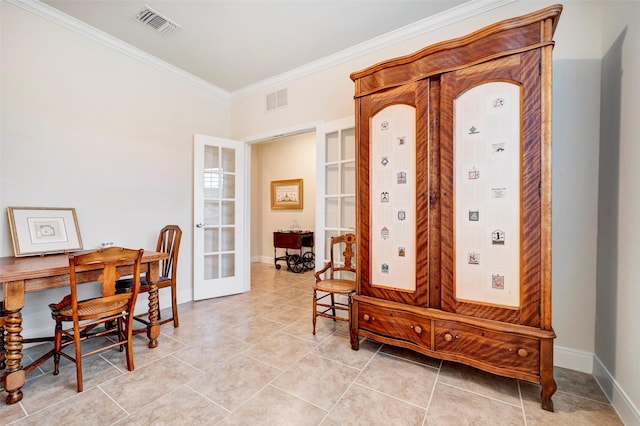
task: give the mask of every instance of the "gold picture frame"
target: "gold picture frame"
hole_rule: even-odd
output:
[[[275,210],[282,209],[303,209],[303,179],[292,179],[288,180],[271,181],[271,209]]]
[[[7,207],[7,211],[13,247],[15,257],[31,256],[58,253],[64,253],[83,249],[75,208],[24,207]]]

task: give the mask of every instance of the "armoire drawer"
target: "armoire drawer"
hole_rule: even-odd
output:
[[[489,364],[499,369],[515,370],[539,376],[540,344],[539,339],[530,337],[492,331],[460,323],[445,321],[435,321],[435,337],[434,341],[435,351],[454,355],[467,359],[472,359]]]
[[[368,304],[358,303],[358,324],[359,328],[373,332],[380,335],[392,337],[395,339],[409,341],[417,344],[422,347],[429,349],[431,348],[431,321],[421,316],[405,312],[373,306]]]

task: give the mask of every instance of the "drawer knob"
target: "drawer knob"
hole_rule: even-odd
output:
[[[363,318],[365,321],[369,321],[370,320],[370,316],[368,314],[364,314],[363,317]]]
[[[444,336],[445,341],[449,342],[452,341],[453,337],[451,334],[447,333]]]
[[[415,332],[418,334],[421,334],[422,332],[422,330],[420,326],[419,325],[414,327],[413,327]]]
[[[524,357],[526,357],[528,354],[527,350],[523,348],[519,348],[517,352],[519,356]]]

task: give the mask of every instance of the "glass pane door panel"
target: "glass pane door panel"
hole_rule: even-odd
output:
[[[220,219],[220,203],[217,201],[205,200],[204,205],[204,219],[206,224],[213,225],[219,225]]]
[[[234,173],[236,169],[235,158],[235,150],[228,148],[222,148],[222,171],[228,173]]]
[[[348,162],[342,164],[341,171],[341,188],[342,186],[341,194],[355,194],[355,178],[354,180],[355,172],[355,162]]]
[[[220,277],[219,270],[219,265],[220,261],[219,259],[219,255],[206,255],[204,261],[204,280],[217,279]]]
[[[341,199],[341,207],[342,227],[344,228],[355,229],[356,208],[355,197],[351,196],[346,196]]]
[[[342,142],[341,146],[342,154],[342,160],[355,159],[355,127],[350,129],[346,129],[342,131]]]
[[[222,201],[222,225],[231,225],[235,224],[235,202],[231,201]]]
[[[232,253],[228,254],[223,254],[221,258],[221,277],[223,278],[230,277],[235,275],[235,255]]]
[[[336,231],[325,231],[325,242],[326,240],[325,248],[324,259],[329,260],[331,255],[331,246],[330,241],[331,237],[337,236],[339,233]]]
[[[222,197],[223,198],[235,198],[235,175],[231,174],[223,174]]]
[[[326,198],[325,205],[325,226],[328,228],[338,228],[340,224],[339,221],[339,206],[337,197]]]
[[[222,245],[221,246],[221,251],[231,251],[235,250],[235,241],[234,237],[235,233],[235,228],[221,228],[221,236],[222,240],[221,241]]]
[[[208,228],[204,230],[204,243],[205,253],[213,253],[219,251],[219,228]]]
[[[339,136],[339,132],[333,132],[326,135],[326,155],[325,162],[334,162],[339,160],[340,151]]]
[[[326,166],[325,180],[326,184],[326,195],[334,195],[339,194],[340,186],[339,164],[333,164]]]

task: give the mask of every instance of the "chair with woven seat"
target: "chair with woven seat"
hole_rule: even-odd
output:
[[[349,233],[343,235],[331,237],[330,244],[330,261],[320,270],[315,273],[315,282],[313,286],[313,334],[316,335],[316,324],[318,316],[349,322],[351,313],[351,301],[356,289],[355,274],[356,270],[353,264],[355,253],[354,246],[356,242],[356,234]],[[337,295],[347,298],[347,302],[336,300]],[[347,317],[337,315],[337,311],[346,311]]]
[[[177,272],[177,264],[182,232],[179,226],[175,225],[167,225],[160,231],[157,242],[156,251],[169,254],[169,258],[160,262],[159,281],[156,283],[158,290],[169,287],[171,288],[171,296],[172,316],[168,318],[162,319],[159,312],[158,325],[161,325],[173,321],[174,327],[179,327],[176,280]],[[120,279],[116,284],[118,292],[129,291],[132,283],[132,278]],[[140,277],[140,293],[148,293],[150,288],[145,275]],[[149,315],[147,313],[134,316],[135,320],[148,326],[149,322],[145,317]],[[134,333],[142,333],[148,330],[145,328],[134,329]]]
[[[126,348],[126,358],[128,371],[134,371],[134,364],[132,344],[133,312],[140,285],[139,279],[143,249],[136,250],[119,247],[111,247],[93,251],[69,255],[70,294],[64,297],[60,303],[48,305],[52,311],[52,317],[56,321],[53,353],[54,363],[54,376],[59,373],[60,356],[65,357],[76,364],[77,387],[78,393],[83,391],[82,372],[82,358],[112,348],[119,347],[121,351]],[[76,274],[87,270],[96,271],[96,277],[102,288],[101,296],[78,301],[77,281]],[[117,294],[115,284],[120,275],[116,267],[133,264],[132,291]],[[83,354],[81,350],[81,342],[91,338],[110,336],[116,336],[116,341],[106,339],[109,343]],[[62,351],[70,345],[74,345],[75,352],[73,356]],[[71,322],[73,327],[65,329],[62,324]]]

